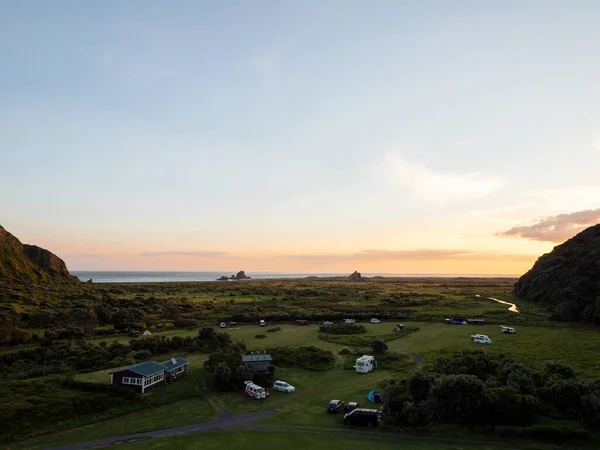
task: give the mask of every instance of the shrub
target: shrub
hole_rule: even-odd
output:
[[[268,332],[276,332],[281,331],[281,327],[277,326],[278,327],[273,327],[266,330]]]
[[[341,349],[338,353],[338,354],[343,356],[346,355],[350,354],[351,352],[351,350],[347,348],[345,348]]]
[[[350,324],[342,323],[340,324],[335,324],[328,326],[320,326],[319,330],[323,333],[334,334],[346,334],[344,335],[359,334],[366,333],[366,329],[363,325],[357,324]]]
[[[267,337],[265,334],[256,334],[254,337],[254,338],[259,339],[263,339]]]
[[[276,347],[267,349],[267,353],[270,353],[273,359],[273,363],[278,366],[298,368],[311,371],[324,371],[333,369],[335,362],[335,357],[333,353],[313,346],[307,346],[303,347]]]

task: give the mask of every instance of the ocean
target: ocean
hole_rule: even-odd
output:
[[[87,281],[92,278],[93,282],[106,283],[136,283],[159,282],[184,282],[215,281],[223,275],[230,276],[235,273],[217,272],[183,272],[155,271],[70,271],[82,281]],[[299,279],[313,276],[320,277],[347,277],[350,273],[279,273],[257,272],[247,272],[246,274],[254,279],[272,279],[295,278]],[[396,274],[374,273],[362,273],[363,276],[368,277],[378,276],[395,277],[465,277],[466,275],[418,274]],[[499,275],[467,275],[472,277],[507,277]]]

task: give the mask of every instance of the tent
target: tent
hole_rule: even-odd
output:
[[[147,330],[145,330],[142,335],[145,336],[149,336],[152,334]]]
[[[367,399],[372,402],[378,403],[382,403],[382,398],[381,394],[377,391],[376,390],[371,390],[367,396]]]

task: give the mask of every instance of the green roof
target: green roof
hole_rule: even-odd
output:
[[[182,366],[188,364],[188,361],[182,358],[173,358],[177,361],[174,364],[171,359],[168,360],[164,362],[160,363],[166,370],[172,370]]]
[[[125,369],[136,373],[140,375],[148,377],[157,373],[165,371],[165,367],[162,365],[152,361],[140,363],[128,367]]]

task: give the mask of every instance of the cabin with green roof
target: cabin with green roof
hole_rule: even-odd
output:
[[[128,387],[142,393],[159,386],[176,380],[188,374],[189,362],[182,358],[174,357],[162,363],[157,363],[153,361],[149,361],[132,365],[110,373],[110,384],[118,386]]]

